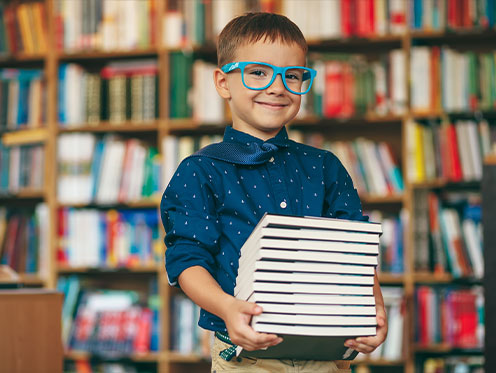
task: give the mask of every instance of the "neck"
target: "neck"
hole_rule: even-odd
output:
[[[266,131],[260,130],[252,127],[240,125],[233,123],[232,127],[237,130],[248,134],[252,136],[260,139],[264,141],[266,141],[274,137],[278,134],[281,129],[281,128],[270,129]]]

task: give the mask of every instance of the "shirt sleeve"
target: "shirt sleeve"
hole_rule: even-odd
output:
[[[216,269],[215,255],[219,252],[218,242],[220,234],[219,223],[216,213],[214,195],[210,177],[190,158],[183,161],[172,178],[162,197],[161,206],[161,216],[166,235],[164,241],[167,247],[165,255],[165,263],[168,279],[170,285],[178,285],[177,280],[182,271],[193,266],[203,266],[213,277]]]
[[[324,165],[325,199],[323,216],[336,218],[353,220],[368,221],[368,216],[363,215],[361,202],[352,180],[345,168],[336,156],[328,151],[325,158]]]

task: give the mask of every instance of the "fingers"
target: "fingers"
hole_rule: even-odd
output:
[[[377,319],[378,326],[377,329],[377,333],[375,336],[367,337],[361,337],[354,339],[350,339],[345,341],[345,346],[352,348],[357,351],[365,354],[373,352],[379,345],[383,343],[386,338],[387,332],[387,322],[385,318],[378,316]]]
[[[346,341],[345,346],[346,346],[355,350],[359,352],[367,354],[373,352],[381,343],[380,338],[378,337],[361,337],[354,340],[350,340]]]
[[[238,345],[249,351],[264,349],[278,344],[282,342],[282,338],[281,338],[276,335],[272,334],[260,333],[252,331],[254,333],[250,333],[241,336],[237,339],[232,342]]]

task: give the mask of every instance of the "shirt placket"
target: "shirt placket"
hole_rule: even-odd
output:
[[[268,172],[269,178],[272,188],[273,192],[273,196],[278,213],[284,214],[286,215],[290,214],[294,214],[293,208],[290,204],[289,192],[286,183],[283,172],[282,162],[278,160],[276,156],[272,156],[266,164]]]

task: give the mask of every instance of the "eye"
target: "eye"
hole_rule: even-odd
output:
[[[295,82],[303,80],[302,79],[303,73],[302,71],[288,70],[285,75],[286,80],[290,80]]]
[[[250,69],[248,73],[253,76],[258,77],[265,77],[267,76],[267,72],[265,70],[261,69]]]
[[[286,74],[286,80],[292,80],[296,81],[300,80],[300,77],[295,74],[288,73],[290,74]]]

